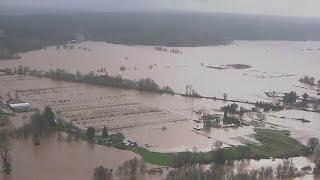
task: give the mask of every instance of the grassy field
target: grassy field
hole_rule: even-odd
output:
[[[140,155],[144,160],[146,162],[152,164],[164,166],[171,166],[171,168],[174,164],[174,162],[176,155],[176,153],[166,153],[152,152],[146,149],[137,147],[136,147],[129,149],[133,152]]]
[[[225,160],[257,159],[282,158],[288,158],[292,157],[305,156],[309,154],[308,149],[296,140],[290,136],[290,131],[282,131],[271,129],[256,129],[256,138],[262,145],[235,146],[224,148],[221,151],[223,152],[219,155],[223,156],[224,161]],[[105,146],[113,147],[119,149],[125,150],[129,150],[139,155],[143,158],[145,162],[156,165],[165,166],[175,167],[180,165],[176,165],[176,159],[179,153],[169,153],[153,152],[141,147],[135,147],[129,148],[124,145],[120,140],[119,142],[113,143]],[[191,156],[195,157],[196,161],[201,164],[208,164],[212,162],[216,161],[217,156],[217,152],[189,152]],[[84,141],[86,139],[86,135],[82,133],[81,137]]]
[[[222,149],[223,155],[226,160],[239,160],[244,157],[240,155],[245,153],[245,159],[256,159],[279,158],[285,158],[301,156],[309,154],[307,148],[290,136],[289,131],[281,131],[270,129],[256,129],[256,139],[263,145],[248,145],[245,149],[246,152],[239,152],[245,148],[243,147],[235,147],[235,146]],[[152,152],[143,148],[136,147],[129,149],[133,152],[137,153],[143,158],[145,162],[152,164],[166,166],[174,166],[175,160],[177,153],[166,153]],[[212,152],[200,152],[196,154],[199,163],[206,164],[212,162],[214,157]]]
[[[268,157],[276,158],[293,157],[297,156],[306,155],[307,151],[306,147],[299,143],[298,141],[291,137],[288,131],[280,131],[269,129],[256,129],[256,139],[262,144],[261,146],[249,145],[250,151],[254,158],[270,158]]]

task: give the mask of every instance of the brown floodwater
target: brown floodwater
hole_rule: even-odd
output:
[[[81,118],[86,117],[90,118],[84,126],[93,125],[102,128],[101,122],[103,118],[97,117],[99,122],[92,124],[90,117],[96,116],[102,110],[101,106],[106,106],[106,109],[119,108],[119,104],[127,104],[131,102],[138,102],[144,105],[133,105],[140,108],[139,111],[146,109],[152,108],[157,110],[161,109],[165,110],[165,118],[170,117],[174,119],[167,120],[157,113],[147,113],[148,116],[144,117],[144,113],[139,117],[145,120],[146,124],[140,124],[141,120],[137,119],[127,119],[124,125],[135,125],[130,128],[112,130],[111,132],[123,132],[128,139],[139,142],[137,143],[142,146],[148,145],[149,149],[154,151],[169,152],[183,151],[195,148],[201,151],[209,151],[214,141],[219,140],[224,142],[226,146],[231,145],[244,145],[236,139],[242,136],[249,136],[255,133],[252,127],[217,129],[213,128],[206,131],[194,131],[193,128],[198,124],[192,120],[198,120],[198,116],[194,113],[199,110],[203,110],[222,115],[219,109],[227,103],[221,101],[203,100],[195,100],[191,98],[186,98],[178,96],[165,95],[161,95],[150,93],[144,93],[128,90],[121,90],[113,88],[100,87],[78,83],[69,83],[42,78],[36,78],[25,76],[2,76],[0,79],[0,85],[2,85],[2,96],[6,97],[5,93],[15,90],[21,90],[18,94],[20,99],[29,103],[34,107],[41,109],[46,105],[50,106],[55,110],[59,110],[68,115],[73,115],[80,114]],[[12,119],[12,123],[17,127],[22,125],[30,120],[25,114],[17,113]],[[122,118],[118,113],[117,118],[112,117],[116,122],[107,121],[106,126],[113,127],[113,124],[121,124]],[[60,102],[60,100],[66,100],[67,98],[71,102]],[[113,96],[109,99],[99,98]],[[248,107],[248,105],[242,104],[241,106]],[[119,111],[123,111],[126,109],[120,108]],[[129,105],[124,107],[133,108]],[[166,126],[166,130],[161,129]],[[252,138],[245,137],[247,140]],[[11,83],[8,86],[7,81]],[[13,97],[15,93],[11,93]],[[94,114],[90,115],[91,111]]]
[[[269,113],[278,117],[286,117],[284,118],[278,118],[270,116],[268,118],[268,122],[274,123],[281,126],[285,129],[289,129],[290,130],[293,137],[306,144],[307,140],[312,137],[315,137],[320,138],[320,115],[319,113],[307,112],[295,110],[286,110],[284,111]],[[302,121],[291,119],[289,118],[300,118],[305,119],[311,121],[308,123],[303,123]]]
[[[177,54],[160,52],[149,46],[135,46],[117,45],[100,42],[87,42],[76,44],[74,49],[63,49],[57,50],[56,47],[48,47],[47,50],[39,50],[20,54],[22,58],[18,60],[0,61],[0,67],[14,67],[20,64],[25,65],[41,70],[46,70],[58,68],[66,69],[72,72],[80,71],[85,73],[91,71],[96,71],[101,68],[105,68],[108,73],[114,75],[121,75],[126,78],[135,79],[150,77],[158,83],[162,85],[168,85],[174,88],[178,92],[185,92],[185,85],[193,85],[193,88],[202,95],[222,97],[223,93],[227,93],[230,98],[250,100],[254,101],[258,100],[265,99],[264,91],[272,91],[285,92],[293,90],[303,94],[306,90],[309,94],[316,95],[314,92],[292,86],[295,85],[301,85],[297,80],[304,75],[310,75],[316,77],[320,77],[318,69],[319,64],[320,51],[308,51],[307,48],[316,49],[320,47],[320,42],[264,41],[237,41],[229,46],[197,47],[178,47],[184,54]],[[205,68],[205,66],[213,66],[226,65],[229,64],[242,64],[249,65],[253,68],[238,70],[233,69],[223,70]],[[91,49],[91,52],[81,50],[77,47],[86,47]],[[120,71],[120,66],[125,66],[127,71]],[[148,67],[153,64],[152,70]],[[200,66],[202,62],[204,66]]]
[[[184,93],[186,85],[193,85],[194,89],[202,95],[222,97],[223,93],[228,93],[228,98],[255,101],[272,101],[272,99],[265,96],[264,91],[286,92],[294,90],[300,94],[306,92],[312,96],[318,97],[315,91],[300,88],[295,86],[308,87],[298,82],[300,76],[307,75],[314,76],[317,80],[320,76],[318,69],[319,65],[320,51],[308,51],[307,47],[315,49],[320,46],[320,42],[252,41],[238,41],[229,46],[179,48],[184,54],[175,54],[155,51],[153,47],[116,45],[98,42],[85,42],[77,45],[74,50],[58,50],[54,47],[30,52],[22,53],[22,59],[16,60],[0,61],[0,68],[15,67],[20,64],[41,70],[60,68],[66,69],[71,72],[80,71],[84,73],[91,71],[96,71],[101,68],[105,68],[109,74],[115,75],[119,74],[126,78],[135,79],[150,77],[161,85],[170,85],[176,92]],[[96,98],[111,96],[117,98],[116,103],[121,101],[138,103],[147,108],[158,108],[164,111],[187,118],[187,121],[157,123],[153,120],[151,124],[118,130],[113,130],[112,132],[122,131],[128,139],[135,140],[141,145],[146,145],[153,151],[169,152],[195,148],[202,151],[210,150],[213,141],[219,139],[227,145],[240,145],[239,137],[250,140],[254,131],[253,127],[218,129],[213,128],[207,131],[192,131],[196,124],[193,120],[197,120],[196,111],[203,111],[222,115],[220,108],[230,103],[203,99],[195,99],[168,95],[164,95],[113,88],[101,87],[76,83],[69,83],[42,78],[23,76],[0,76],[0,95],[4,98],[9,91],[13,97],[15,90],[27,90],[18,94],[19,98],[30,103],[34,107],[42,108],[46,105],[65,108],[73,108],[67,103],[52,104],[52,101],[69,99],[79,106],[95,108],[94,105],[101,105],[88,102]],[[283,128],[291,131],[292,136],[304,143],[311,136],[320,137],[319,120],[319,114],[315,113],[291,110],[273,112],[272,115],[308,119],[311,123],[304,123],[290,119],[267,116],[267,122],[280,125],[278,128]],[[96,154],[90,162],[93,167],[85,166],[78,162],[80,168],[86,169],[81,177],[87,177],[95,166],[96,158],[103,157],[102,152],[111,150],[101,150],[107,147],[98,146],[93,148],[85,142],[75,142],[70,144],[66,142],[59,151],[55,147],[51,147],[56,151],[47,153],[52,153],[63,152],[71,153],[75,151],[84,156],[79,161],[89,160],[88,153],[92,151]],[[35,155],[37,151],[40,155],[42,151],[36,150],[34,146],[27,146],[27,142],[13,141],[11,147],[18,147],[15,153],[22,157],[24,145],[30,149],[25,151]],[[228,64],[244,64],[252,66],[252,68],[239,70],[233,69],[220,70],[207,68],[204,66],[219,66]],[[22,113],[12,118],[14,126],[20,126],[29,121]],[[39,167],[48,158],[29,156],[32,160],[38,158]],[[90,52],[77,49],[78,46],[91,48]],[[259,163],[266,164],[272,163],[267,160],[252,165],[257,167]],[[47,141],[52,146],[59,146],[57,142]],[[252,105],[238,104],[243,107],[251,109]],[[127,71],[120,71],[120,66],[125,66]],[[62,155],[64,161],[68,160],[68,155]],[[57,168],[61,168],[62,174],[69,173],[61,167]],[[104,158],[103,162],[107,166],[109,162]],[[128,152],[125,156],[131,157],[132,153]],[[74,161],[68,161],[71,167]],[[45,171],[51,168],[50,163]],[[307,162],[304,160],[297,160],[299,162]],[[150,70],[149,65],[154,65]],[[53,163],[58,158],[53,158]],[[166,130],[161,129],[166,126]]]
[[[67,141],[65,137],[59,141],[56,135],[51,135],[41,139],[41,146],[34,146],[31,139],[25,140],[11,140],[11,145],[13,160],[13,170],[10,176],[0,174],[0,179],[7,180],[19,180],[24,179],[33,180],[37,180],[41,179],[46,180],[54,180],[58,179],[63,180],[77,179],[82,180],[86,180],[91,179],[93,170],[97,166],[102,165],[107,168],[115,169],[125,161],[139,156],[129,151],[123,151],[103,146],[88,143],[80,140],[78,141]]]

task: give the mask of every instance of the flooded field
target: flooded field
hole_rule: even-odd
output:
[[[176,92],[185,93],[185,85],[191,85],[200,95],[222,97],[225,92],[230,99],[254,101],[274,101],[263,93],[269,91],[276,91],[281,93],[295,91],[300,95],[305,92],[314,97],[319,97],[316,91],[296,86],[308,87],[298,81],[301,76],[308,75],[320,78],[318,68],[320,64],[320,51],[311,51],[307,49],[316,49],[320,47],[320,42],[257,42],[239,41],[229,46],[182,48],[177,48],[181,54],[157,51],[153,47],[116,45],[96,42],[86,42],[75,45],[74,49],[65,49],[53,47],[21,54],[23,59],[16,60],[0,61],[0,68],[13,67],[20,65],[47,71],[53,68],[62,68],[72,72],[79,71],[83,73],[105,69],[109,74],[116,75],[120,74],[123,78],[134,79],[150,77],[161,85],[170,85]],[[0,95],[5,98],[9,95],[29,103],[34,108],[42,109],[46,106],[50,106],[56,113],[58,117],[84,130],[91,126],[98,130],[106,126],[111,133],[120,132],[124,133],[125,137],[152,151],[163,152],[177,152],[195,148],[200,151],[209,151],[214,141],[219,140],[224,142],[224,146],[254,143],[254,126],[247,126],[235,128],[214,128],[198,131],[193,130],[199,117],[196,112],[209,112],[216,115],[223,116],[221,107],[230,104],[229,102],[190,98],[173,95],[158,94],[83,84],[51,80],[46,78],[39,78],[30,76],[2,75],[0,79]],[[17,171],[22,172],[6,178],[11,180],[23,177],[47,179],[44,175],[52,173],[52,177],[57,178],[51,168],[60,167],[61,177],[70,177],[75,174],[81,179],[88,179],[90,173],[94,167],[101,164],[109,168],[114,168],[124,161],[136,156],[130,152],[89,144],[85,142],[75,142],[69,143],[56,141],[54,136],[46,139],[39,150],[27,141],[13,141],[12,145]],[[304,143],[311,137],[320,137],[320,113],[292,110],[266,113],[266,120],[267,126],[290,130],[293,137]],[[29,113],[19,113],[11,118],[13,126],[18,127],[30,121]],[[255,168],[265,165],[276,165],[280,160],[269,160],[253,161],[246,168]],[[298,167],[312,164],[308,158],[295,158],[295,163]],[[35,162],[35,168],[31,170],[24,168],[31,161]],[[253,105],[238,103],[240,107],[251,109]],[[47,167],[41,167],[41,162],[45,159],[50,162]],[[308,124],[291,118],[303,118],[309,120]],[[73,168],[75,158],[79,166]],[[112,157],[117,159],[117,164],[112,163]],[[38,172],[38,168],[43,168],[43,174]],[[119,70],[122,65],[126,70]],[[90,47],[90,51],[82,49]],[[240,65],[246,68],[236,68]],[[27,147],[23,152],[21,147]],[[60,156],[63,161],[57,161]],[[245,116],[246,120],[252,120]]]
[[[228,98],[253,101],[273,101],[273,99],[266,96],[263,92],[268,91],[286,92],[294,90],[300,94],[306,92],[313,97],[317,97],[317,91],[296,87],[299,86],[306,87],[297,80],[302,76],[306,75],[320,77],[317,67],[320,51],[309,51],[320,46],[320,42],[250,41],[237,41],[233,44],[226,46],[179,48],[179,54],[159,51],[147,46],[133,46],[117,45],[99,42],[86,42],[74,45],[74,49],[68,49],[49,47],[45,50],[34,51],[22,54],[22,59],[0,62],[1,68],[10,67],[15,67],[20,64],[41,70],[46,70],[57,68],[64,68],[71,72],[79,71],[85,73],[105,69],[109,74],[122,76],[131,79],[150,77],[162,85],[170,85],[176,92],[184,93],[186,85],[191,85],[200,95],[222,97],[224,92],[228,94]],[[201,150],[209,150],[213,140],[218,139],[228,144],[238,145],[242,143],[238,137],[243,136],[250,137],[254,132],[252,127],[237,129],[213,129],[196,133],[191,130],[197,124],[193,121],[199,118],[194,112],[201,111],[222,115],[220,108],[231,103],[201,99],[186,98],[178,96],[162,95],[110,88],[99,88],[81,84],[57,82],[33,77],[7,77],[0,79],[2,86],[1,90],[6,94],[5,88],[17,90],[22,99],[31,103],[35,107],[43,108],[45,104],[52,106],[56,111],[61,112],[62,117],[80,127],[94,126],[99,129],[108,123],[108,129],[122,131],[131,139],[137,140],[142,145],[147,144],[152,150],[163,151],[181,151],[195,147]],[[277,118],[267,115],[267,122],[278,124],[280,128],[289,129],[294,137],[304,142],[311,136],[320,137],[316,125],[320,115],[310,112],[295,111],[296,115],[290,114],[298,118],[306,117],[312,123],[304,123],[284,118]],[[161,141],[162,137],[171,137],[177,128],[181,131],[179,140],[170,138],[171,142]],[[239,106],[251,109],[251,105],[239,104]],[[214,69],[206,67],[225,67],[233,68]],[[305,134],[304,128],[313,128]],[[121,65],[125,67],[125,71],[120,70]],[[242,63],[244,68],[237,69]],[[147,135],[148,130],[153,133]],[[161,129],[166,126],[165,132]],[[130,117],[130,121],[125,120]],[[288,112],[284,111],[279,114]]]
[[[286,111],[274,112],[270,114],[272,115],[276,115],[276,117],[270,116],[266,117],[268,118],[268,122],[274,123],[281,126],[281,128],[288,129],[291,131],[292,137],[293,137],[304,143],[306,143],[309,137],[320,137],[320,115],[319,113],[307,112],[295,110],[284,110]],[[308,123],[304,123],[300,121],[291,119],[290,118],[303,118],[311,121]]]
[[[83,141],[66,141],[67,137],[59,141],[55,135],[51,135],[51,136],[43,138],[40,146],[34,146],[32,140],[12,140],[11,145],[13,160],[13,173],[9,176],[4,175],[1,170],[0,179],[5,180],[9,180],[32,179],[36,180],[40,179],[53,180],[57,179],[66,180],[74,179],[85,180],[91,179],[93,170],[97,166],[102,165],[107,168],[114,169],[114,170],[125,161],[139,156],[129,151],[123,151],[112,148],[102,146],[88,143]]]
[[[320,51],[312,51],[309,49],[316,49],[320,47],[320,42],[299,42],[277,41],[238,41],[228,46],[200,47],[177,47],[182,54],[163,52],[154,49],[154,47],[144,46],[130,46],[109,44],[100,42],[85,42],[80,44],[76,44],[73,49],[58,49],[55,47],[50,47],[45,50],[34,51],[26,53],[22,53],[22,59],[17,60],[3,61],[0,62],[0,67],[15,67],[20,64],[41,70],[46,70],[58,68],[66,69],[71,72],[79,71],[85,73],[105,68],[108,73],[114,75],[120,74],[123,78],[136,79],[150,77],[158,83],[162,85],[168,85],[178,92],[185,93],[185,85],[192,85],[195,90],[200,94],[206,96],[211,96],[222,97],[223,93],[227,93],[229,98],[249,100],[253,101],[265,99],[263,92],[268,91],[286,92],[292,90],[302,93],[306,92],[315,96],[315,92],[310,91],[292,86],[301,84],[297,80],[304,75],[310,75],[316,77],[320,76],[318,71]],[[213,69],[208,67],[226,65],[231,65],[233,64],[242,64],[253,68],[241,69]],[[125,67],[125,71],[120,70],[121,65]],[[83,50],[84,47],[91,50]]]
[[[221,113],[218,107],[222,106],[225,102],[219,101],[195,100],[178,96],[164,95],[126,90],[122,90],[114,88],[99,87],[77,83],[69,83],[42,78],[36,78],[28,76],[0,76],[1,93],[2,97],[6,97],[9,91],[13,98],[16,93],[20,100],[29,102],[33,108],[43,109],[47,104],[58,113],[58,117],[70,122],[82,129],[92,126],[99,130],[105,126],[112,132],[123,132],[128,139],[137,141],[139,145],[144,146],[153,151],[170,152],[183,151],[187,149],[191,150],[194,147],[202,151],[209,151],[214,140],[218,140],[222,141],[227,145],[241,145],[242,143],[237,138],[245,135],[248,140],[250,135],[254,134],[253,127],[217,129],[210,129],[207,131],[194,131],[193,129],[197,123],[193,121],[199,119],[195,112],[200,109],[204,109],[212,112]],[[27,115],[31,113],[18,114],[12,118],[13,124],[19,127],[30,120]]]

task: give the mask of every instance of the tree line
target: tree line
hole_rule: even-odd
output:
[[[115,76],[105,75],[97,75],[92,71],[86,74],[81,74],[78,70],[75,74],[63,69],[50,70],[49,72],[45,72],[36,70],[35,69],[31,70],[30,67],[27,67],[20,65],[12,70],[10,72],[21,75],[42,76],[53,79],[60,80],[76,82],[82,82],[96,85],[105,86],[115,87],[129,89],[134,89],[144,91],[160,93],[167,93],[172,94],[174,93],[173,89],[168,86],[160,87],[155,81],[150,78],[143,78],[139,80],[131,80],[122,78],[120,75]]]
[[[231,165],[220,166],[214,163],[213,162],[207,170],[201,166],[187,167],[183,167],[171,170],[168,174],[166,178],[168,180],[195,180],[193,179],[202,180],[214,180],[218,179],[233,180],[250,180],[265,179],[269,180],[277,178],[278,179],[291,178],[300,177],[304,175],[302,171],[298,171],[292,160],[286,159],[282,161],[284,162],[278,164],[275,168],[271,166],[262,167],[258,169],[247,170],[241,167],[234,171],[234,167],[232,166],[228,168]]]
[[[167,180],[189,180],[198,179],[202,180],[219,179],[250,179],[254,180],[259,179],[274,179],[275,177],[279,179],[292,178],[303,176],[307,172],[311,172],[316,177],[320,177],[320,143],[318,138],[313,137],[308,139],[306,146],[310,152],[314,154],[314,160],[315,166],[313,169],[309,166],[305,166],[299,171],[295,166],[292,159],[285,159],[275,167],[261,167],[260,169],[246,170],[241,169],[236,173],[232,172],[230,173],[225,172],[225,166],[234,167],[234,160],[238,160],[241,164],[250,159],[250,150],[247,146],[238,147],[235,151],[235,149],[222,148],[223,143],[220,141],[215,141],[212,146],[211,161],[206,158],[207,154],[199,152],[194,148],[193,151],[189,151],[178,153],[175,162],[176,168],[170,171],[167,176]],[[203,169],[200,164],[207,164],[211,163],[211,164],[209,169]]]
[[[4,35],[0,37],[0,47],[6,48],[18,52],[39,49],[44,46],[55,45],[72,40],[77,38],[77,32],[83,36],[85,40],[96,41],[103,41],[117,44],[138,45],[167,46],[194,46],[225,45],[235,40],[320,40],[318,33],[320,31],[316,20],[308,19],[291,19],[287,17],[271,18],[267,16],[255,16],[207,13],[113,13],[85,13],[26,15],[21,16],[11,15],[0,15],[0,28]],[[304,23],[302,28],[300,23]]]
[[[312,86],[316,86],[316,85],[320,87],[320,80],[316,81],[314,77],[308,76],[304,76],[302,77],[298,80],[302,83]]]
[[[162,174],[163,172],[162,168],[147,168],[147,166],[143,159],[139,159],[135,157],[135,158],[125,161],[121,166],[120,164],[114,173],[113,169],[106,168],[102,166],[99,166],[94,169],[92,179],[95,180],[112,180],[114,179],[114,175],[118,176],[119,179],[126,179],[137,180],[141,177],[146,174],[155,174],[157,173]]]

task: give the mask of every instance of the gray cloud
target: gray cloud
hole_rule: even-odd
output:
[[[228,12],[235,13],[258,14],[278,15],[289,16],[303,16],[320,17],[320,13],[319,9],[320,5],[320,0],[0,0],[0,5],[14,5],[34,7],[47,7],[65,9],[72,9],[108,11],[144,10],[162,9],[179,10],[201,11],[210,12]]]

